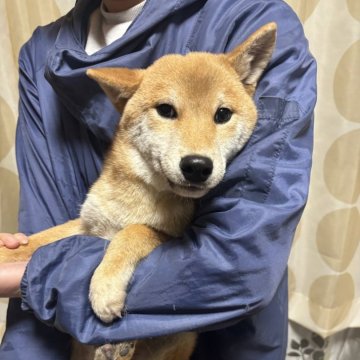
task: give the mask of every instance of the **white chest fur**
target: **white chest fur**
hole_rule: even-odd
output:
[[[183,198],[169,192],[157,192],[145,186],[139,186],[135,183],[129,181],[125,181],[120,184],[111,183],[104,181],[100,178],[90,191],[85,202],[82,207],[80,216],[83,224],[84,233],[91,235],[98,236],[111,240],[114,235],[125,226],[133,224],[144,224],[169,235],[174,236],[180,236],[192,218],[194,208],[194,204],[193,200]]]

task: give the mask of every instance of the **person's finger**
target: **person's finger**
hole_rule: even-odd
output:
[[[0,240],[3,246],[4,246],[10,249],[15,249],[19,247],[20,246],[20,242],[14,235],[7,233],[0,233]]]
[[[25,234],[21,233],[17,233],[15,234],[14,235],[14,236],[20,243],[21,244],[23,245],[28,244],[29,240],[27,236]]]

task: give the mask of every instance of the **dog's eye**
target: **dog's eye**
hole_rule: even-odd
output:
[[[172,105],[168,104],[161,104],[155,107],[159,115],[165,118],[173,119],[177,117],[177,113],[175,109]]]
[[[216,112],[214,120],[215,120],[215,123],[220,124],[222,124],[227,122],[231,119],[233,112],[229,109],[224,107],[220,107]]]

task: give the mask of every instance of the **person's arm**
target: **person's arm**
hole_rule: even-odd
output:
[[[111,326],[101,323],[92,312],[88,300],[88,288],[92,272],[101,260],[106,244],[103,240],[83,238],[69,239],[41,249],[37,252],[30,263],[22,284],[23,307],[32,309],[40,319],[69,333],[83,342],[101,343],[153,336],[193,329],[205,329],[224,326],[257,312],[267,306],[275,293],[284,274],[294,232],[306,202],[311,164],[313,111],[316,97],[315,72],[315,63],[308,51],[301,25],[290,10],[281,2],[272,2],[273,5],[251,13],[246,22],[253,27],[275,20],[279,28],[277,50],[271,65],[261,82],[257,94],[259,110],[259,122],[249,143],[244,150],[230,165],[224,183],[199,203],[199,207],[192,225],[182,239],[172,240],[157,249],[138,266],[128,292],[126,315]],[[230,40],[229,47],[239,43],[244,30],[239,28]],[[39,269],[47,269],[46,275],[39,280]]]
[[[16,297],[20,296],[20,282],[25,270],[27,262],[17,262],[19,263],[7,264],[0,264],[0,297]],[[28,244],[28,239],[26,235],[22,233],[17,233],[13,234],[9,233],[0,233],[0,247],[4,246],[9,249],[15,249],[22,245]]]
[[[268,117],[261,119],[262,123],[274,123],[266,130],[258,128],[250,145],[232,164],[222,188],[227,193],[215,194],[201,202],[197,217],[183,239],[173,240],[155,250],[138,266],[127,296],[125,317],[110,326],[102,323],[92,312],[88,299],[88,289],[91,275],[101,260],[106,244],[103,240],[82,238],[64,240],[41,249],[35,255],[22,282],[23,307],[32,309],[38,317],[84,342],[96,343],[120,341],[194,329],[204,329],[214,326],[223,326],[262,309],[270,302],[284,274],[293,235],[306,200],[310,163],[311,124],[312,114],[299,114],[294,104],[278,103],[279,109],[270,108],[279,118]],[[39,281],[39,269],[50,269]],[[266,131],[266,138],[261,138],[261,131]]]
[[[17,129],[17,158],[20,183],[20,197],[19,230],[28,235],[49,227],[66,220],[68,215],[63,203],[53,176],[53,168],[49,156],[45,130],[43,124],[35,73],[39,70],[33,63],[35,52],[32,39],[22,48],[19,58],[19,115]],[[70,337],[46,326],[32,315],[21,311],[19,299],[10,299],[7,316],[7,327],[0,346],[0,359],[5,360],[22,359],[25,353],[28,359],[45,359],[64,360],[70,357]],[[0,296],[18,296],[18,285],[27,263],[0,264]],[[8,234],[1,241],[8,247],[14,247],[18,245],[17,239]],[[59,203],[56,209],[53,204]]]
[[[20,296],[20,281],[24,274],[27,262],[18,262],[14,263],[5,263],[0,265],[0,298],[3,297],[11,298]]]

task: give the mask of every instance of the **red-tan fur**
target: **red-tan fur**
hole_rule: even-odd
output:
[[[105,160],[102,174],[90,190],[81,211],[80,218],[31,236],[29,244],[16,250],[0,249],[0,263],[27,260],[39,246],[76,234],[84,234],[100,236],[112,240],[101,263],[93,275],[90,286],[90,300],[94,311],[100,319],[108,323],[121,316],[125,301],[127,285],[138,262],[145,257],[157,246],[172,236],[180,236],[191,220],[194,208],[194,199],[201,197],[222,180],[227,163],[243,146],[250,136],[256,123],[257,113],[252,97],[258,80],[270,58],[275,44],[276,24],[270,23],[255,32],[248,40],[228,54],[191,53],[185,56],[169,55],[158,60],[146,70],[134,70],[118,68],[88,70],[88,75],[97,81],[122,115],[111,149]],[[182,333],[159,338],[99,347],[87,346],[87,356],[83,347],[74,346],[73,359],[189,360],[196,341],[196,333]],[[209,157],[214,165],[212,174],[201,187],[192,187],[181,174],[179,163],[182,158],[193,154]],[[222,124],[214,123],[214,115],[219,107],[230,108],[233,114],[229,122]],[[176,108],[176,119],[163,118],[156,110],[157,105],[166,103]]]

